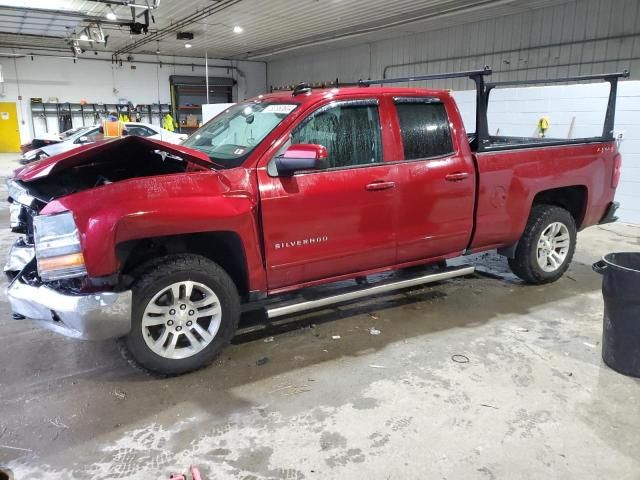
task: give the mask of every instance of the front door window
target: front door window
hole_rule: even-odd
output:
[[[298,144],[302,143],[323,145],[327,149],[328,159],[328,168],[340,168],[374,164],[383,162],[381,135],[378,106],[370,101],[354,101],[325,106],[309,116],[292,134],[292,144]]]

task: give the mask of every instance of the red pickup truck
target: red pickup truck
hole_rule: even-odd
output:
[[[233,106],[199,129],[181,147],[133,136],[81,147],[22,168],[8,182],[12,230],[22,235],[12,248],[5,270],[10,280],[7,293],[15,319],[29,318],[65,335],[87,339],[118,338],[127,358],[147,370],[164,374],[179,374],[202,367],[212,361],[234,336],[243,304],[262,305],[271,318],[391,290],[469,274],[474,267],[446,267],[446,259],[494,248],[506,256],[514,273],[527,282],[537,284],[554,281],[564,274],[574,254],[577,230],[614,220],[617,204],[613,201],[622,163],[613,134],[617,81],[624,73],[556,81],[602,79],[612,86],[602,137],[575,139],[501,137],[488,135],[486,115],[490,91],[503,85],[485,82],[488,70],[412,78],[404,81],[467,76],[477,82],[476,133],[467,134],[455,102],[448,91],[411,88],[373,87],[378,81],[366,81],[354,87],[314,90],[302,85],[292,91],[264,94]],[[367,275],[424,264],[440,265],[437,271],[379,284],[366,283]],[[351,279],[355,288],[325,296],[305,297],[307,287]]]

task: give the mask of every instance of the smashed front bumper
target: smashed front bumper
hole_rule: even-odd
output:
[[[21,274],[33,261],[34,254],[29,255],[29,246],[18,240],[12,249],[5,269],[13,278],[6,291],[15,318],[29,318],[46,328],[70,337],[89,340],[101,340],[120,337],[129,333],[131,326],[131,314],[132,294],[130,290],[122,292],[98,292],[83,294],[59,291],[45,284],[31,285],[25,282]]]

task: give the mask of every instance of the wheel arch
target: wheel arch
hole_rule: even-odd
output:
[[[574,219],[577,229],[580,229],[584,219],[588,202],[588,188],[584,185],[572,185],[540,191],[533,198],[530,212],[535,205],[544,204],[560,207],[568,211]]]
[[[538,192],[533,196],[529,212],[529,216],[536,205],[553,205],[567,210],[571,215],[579,231],[585,217],[588,201],[588,188],[584,185],[572,185],[543,190]],[[514,258],[519,242],[519,240],[514,243],[497,249],[498,253],[508,258]],[[526,221],[523,229],[523,233],[526,226]]]
[[[216,231],[153,237],[124,241],[116,245],[116,254],[121,266],[120,272],[124,283],[129,283],[133,282],[132,272],[142,265],[161,256],[186,253],[200,255],[216,263],[227,272],[235,284],[239,294],[243,296],[249,293],[249,278],[247,258],[244,246],[240,235],[233,231]]]

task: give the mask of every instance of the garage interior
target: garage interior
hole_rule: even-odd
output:
[[[9,196],[4,182],[22,163],[21,145],[52,138],[66,129],[97,126],[110,111],[128,120],[166,128],[187,136],[227,105],[271,92],[291,90],[302,81],[314,90],[358,84],[359,80],[403,78],[492,67],[491,82],[538,80],[628,71],[618,84],[614,134],[623,162],[615,200],[620,203],[617,222],[590,227],[579,233],[574,260],[564,276],[553,284],[527,285],[510,271],[506,258],[491,250],[448,262],[476,266],[474,274],[271,320],[259,311],[244,311],[231,346],[209,367],[185,375],[163,379],[129,367],[113,341],[79,341],[45,330],[26,320],[15,321],[5,294],[0,299],[0,326],[4,339],[0,355],[0,472],[12,470],[15,479],[161,479],[197,466],[204,479],[441,479],[640,478],[640,380],[611,370],[602,360],[603,309],[602,278],[591,266],[610,252],[640,252],[640,3],[636,0],[436,0],[425,1],[285,0],[46,0],[26,2],[0,0],[0,172],[3,199]],[[523,86],[501,92],[488,118],[491,131],[528,136],[542,127],[530,118],[546,118],[549,134],[576,139],[600,122],[607,104],[600,80],[593,83]],[[397,86],[451,90],[468,132],[474,128],[474,85],[466,78],[401,83]],[[9,202],[0,202],[1,249],[6,259],[17,236],[9,230]]]

